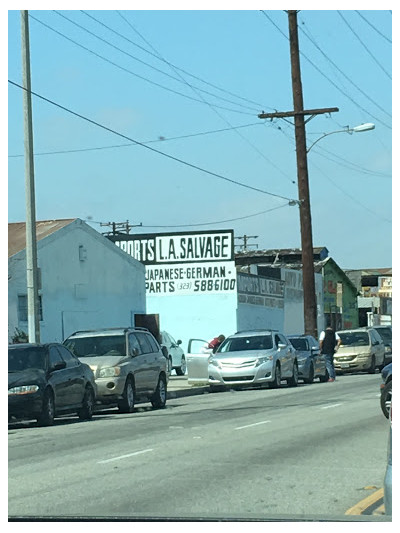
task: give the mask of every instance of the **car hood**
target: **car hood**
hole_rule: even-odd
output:
[[[45,373],[43,370],[35,369],[28,369],[21,371],[8,373],[8,388],[25,385],[42,385],[45,381]]]
[[[104,355],[106,356],[81,357],[78,357],[81,362],[87,365],[94,371],[98,368],[105,367],[112,367],[130,360],[130,357],[126,356],[115,356],[117,355],[110,356]]]
[[[340,346],[338,350],[335,355],[338,357],[343,356],[348,356],[355,355],[353,356],[363,353],[369,353],[372,349],[368,346]]]
[[[272,351],[258,351],[252,350],[250,351],[244,351],[230,352],[223,354],[216,353],[212,355],[212,358],[222,363],[241,364],[253,361],[259,358],[264,357],[273,353]]]

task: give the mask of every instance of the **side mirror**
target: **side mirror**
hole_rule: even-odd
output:
[[[133,348],[132,351],[132,357],[138,356],[139,354],[139,350],[137,348]]]
[[[283,343],[278,343],[278,349],[283,349],[287,347],[287,345]]]
[[[177,345],[178,345],[182,344],[182,340],[177,340]]]
[[[65,369],[66,367],[66,362],[64,361],[60,361],[55,364],[50,368],[50,372],[56,371],[58,370]]]

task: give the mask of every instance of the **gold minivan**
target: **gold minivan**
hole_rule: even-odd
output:
[[[380,369],[384,366],[385,348],[383,340],[375,329],[370,327],[361,328],[338,331],[337,332],[341,340],[341,344],[334,356],[334,368],[338,372],[366,371],[370,373],[375,373],[376,368]]]

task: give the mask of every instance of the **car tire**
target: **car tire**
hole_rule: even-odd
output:
[[[84,393],[84,397],[82,403],[82,405],[77,414],[80,420],[90,420],[93,416],[95,401],[95,396],[92,387],[87,386]]]
[[[118,408],[121,413],[131,413],[134,411],[135,399],[135,390],[133,380],[129,375],[126,381],[122,399],[118,403]]]
[[[309,375],[307,378],[303,378],[303,382],[307,384],[312,384],[314,380],[314,366],[312,362],[310,365]]]
[[[186,371],[186,360],[184,356],[182,356],[181,361],[181,365],[175,369],[178,376],[182,376],[185,375]]]
[[[327,370],[326,371],[324,376],[320,376],[319,379],[321,383],[325,383],[328,382],[329,378],[329,374]]]
[[[376,366],[376,362],[374,354],[371,359],[371,365],[369,369],[368,368],[368,373],[371,374],[375,374]]]
[[[55,403],[53,394],[51,390],[47,389],[44,394],[42,409],[42,411],[40,415],[37,419],[38,424],[41,426],[50,426],[54,424],[55,410]]]
[[[272,388],[280,388],[281,386],[281,372],[280,365],[278,362],[276,365],[275,371],[275,375],[274,379],[271,383]]]
[[[385,385],[381,393],[380,402],[381,408],[383,413],[386,418],[389,418],[389,413],[391,401],[392,393],[392,381],[388,381]]]
[[[298,383],[298,366],[296,361],[293,365],[292,377],[288,379],[287,380],[287,385],[290,387],[297,387]]]
[[[154,408],[164,408],[166,403],[167,397],[167,386],[165,376],[161,375],[160,374],[156,390],[154,394],[151,399],[151,403]]]

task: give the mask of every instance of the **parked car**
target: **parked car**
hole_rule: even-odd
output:
[[[210,355],[208,367],[209,375],[209,385],[213,388],[219,388],[219,386],[256,385],[269,384],[274,387],[281,387],[281,380],[286,380],[288,385],[293,387],[298,385],[298,366],[295,349],[284,335],[280,332],[268,330],[252,330],[239,332],[226,338],[214,354]]]
[[[380,403],[382,411],[386,418],[389,418],[389,413],[391,404],[392,394],[392,363],[390,363],[384,367],[381,372],[382,382],[380,386],[381,392],[380,399]]]
[[[183,376],[186,372],[186,358],[185,354],[183,350],[180,346],[182,343],[181,339],[176,341],[170,334],[165,331],[161,331],[161,336],[162,344],[167,347],[168,352],[168,356],[170,363],[170,369],[175,371],[178,376]]]
[[[25,343],[9,345],[8,352],[8,398],[9,420],[16,419],[36,419],[41,426],[49,426],[53,424],[55,417],[64,414],[76,412],[81,420],[86,420],[92,417],[95,403],[96,387],[93,373],[89,366],[81,362],[64,346],[58,343],[38,344]]]
[[[361,328],[338,331],[337,332],[341,340],[341,344],[336,352],[334,356],[334,368],[338,372],[366,371],[370,373],[375,373],[376,368],[382,369],[384,365],[385,349],[383,341],[381,337],[374,328]]]
[[[389,415],[390,424],[389,433],[388,443],[387,464],[384,480],[383,486],[384,492],[384,505],[385,515],[392,516],[392,407],[390,404]]]
[[[143,399],[151,402],[153,407],[160,408],[165,407],[167,392],[167,360],[164,356],[160,346],[152,334],[145,328],[115,328],[76,332],[67,338],[64,343],[80,360],[88,364],[94,373],[97,387],[97,399],[99,403],[108,406],[117,405],[121,413],[133,413],[135,401]]]
[[[374,326],[374,329],[378,332],[382,339],[384,343],[385,347],[385,364],[391,363],[392,359],[392,327],[390,326],[386,326],[380,325],[382,326]]]
[[[312,335],[287,335],[290,342],[296,350],[298,366],[299,378],[302,379],[304,383],[311,384],[316,377],[322,382],[328,382],[329,376],[326,367],[325,357],[320,352],[319,342]]]

